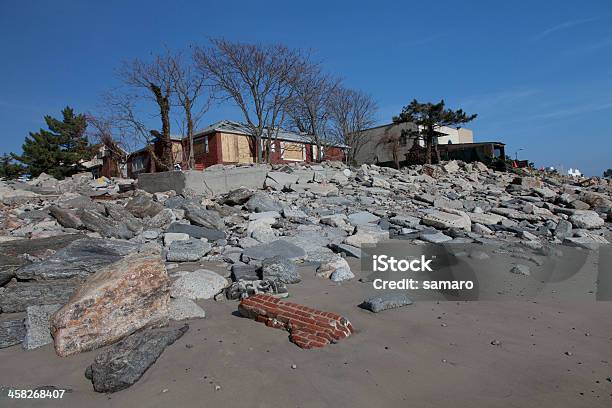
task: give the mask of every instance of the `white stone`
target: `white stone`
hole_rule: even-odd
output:
[[[165,247],[166,246],[170,246],[171,243],[175,241],[184,241],[189,240],[190,236],[188,234],[184,233],[175,233],[167,232],[166,234],[165,232],[163,239]]]
[[[204,269],[200,269],[193,272],[187,273],[178,278],[172,285],[170,289],[170,295],[174,298],[180,298],[182,297],[194,300],[199,299],[209,299],[221,291],[227,284],[227,280],[220,275],[212,271]]]

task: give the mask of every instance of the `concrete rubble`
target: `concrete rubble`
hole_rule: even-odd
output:
[[[508,250],[513,247],[540,249],[556,243],[590,250],[609,243],[612,232],[612,185],[609,180],[563,177],[530,170],[496,172],[481,164],[455,161],[434,165],[417,165],[398,169],[365,165],[353,169],[338,161],[319,164],[216,166],[202,172],[172,172],[142,175],[139,180],[114,179],[95,180],[87,172],[60,181],[44,174],[28,182],[0,181],[0,348],[21,344],[27,349],[44,345],[52,333],[57,353],[67,355],[116,342],[140,329],[166,324],[169,319],[179,320],[205,317],[199,301],[242,300],[266,294],[276,298],[290,295],[292,286],[303,284],[302,266],[307,266],[315,279],[328,279],[338,285],[356,277],[349,264],[361,257],[361,247],[389,240],[405,240],[417,244],[488,243]],[[370,310],[377,311],[409,304],[410,299],[374,298],[366,302]],[[45,312],[61,306],[52,316],[49,333],[45,332]],[[529,275],[529,268],[518,263],[510,272]],[[100,325],[85,324],[91,312]],[[115,317],[122,310],[125,319]]]

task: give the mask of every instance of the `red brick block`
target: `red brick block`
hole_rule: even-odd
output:
[[[285,330],[290,333],[290,341],[302,348],[307,349],[318,347],[323,347],[328,344],[335,343],[353,333],[353,327],[347,319],[335,313],[321,311],[305,306],[289,302],[285,302],[275,297],[263,294],[257,294],[241,301],[238,307],[240,313],[244,316],[265,324],[266,326]]]

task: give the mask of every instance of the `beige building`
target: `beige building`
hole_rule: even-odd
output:
[[[365,163],[371,164],[376,163],[384,163],[393,161],[393,144],[388,141],[393,140],[399,140],[399,156],[402,161],[416,140],[401,136],[402,130],[407,129],[411,129],[416,130],[416,126],[412,123],[392,123],[369,129],[363,132],[363,140],[361,145],[356,149],[355,156],[355,160],[358,165]],[[465,128],[452,128],[444,126],[437,130],[446,135],[438,138],[438,144],[454,144],[473,143],[473,132]],[[420,140],[419,144],[424,147],[424,142]]]

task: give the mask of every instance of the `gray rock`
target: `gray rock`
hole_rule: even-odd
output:
[[[63,209],[56,206],[50,206],[49,211],[58,222],[61,225],[66,228],[79,229],[83,227],[83,224],[78,216],[74,210]]]
[[[212,246],[208,243],[198,239],[190,239],[185,241],[175,241],[171,243],[166,257],[167,261],[174,262],[191,262],[200,260],[204,256],[211,250]]]
[[[246,208],[251,212],[260,212],[275,211],[279,212],[282,211],[282,205],[278,201],[273,199],[266,194],[262,192],[255,192],[246,203]]]
[[[350,224],[355,225],[362,225],[370,223],[377,223],[381,218],[369,212],[365,211],[360,211],[362,212],[353,213],[348,216],[348,220]]]
[[[49,305],[29,306],[26,310],[26,317],[25,321],[26,333],[24,340],[22,344],[24,349],[31,350],[49,344],[53,341],[50,331],[50,316],[57,311],[61,306],[60,304],[55,304],[53,305]]]
[[[164,233],[163,237],[163,241],[165,246],[170,246],[173,242],[178,241],[186,241],[190,238],[188,234],[182,233],[166,232],[168,233]]]
[[[570,220],[573,225],[578,228],[591,229],[602,227],[605,223],[603,219],[599,216],[597,212],[593,211],[587,211],[583,211],[577,212],[570,216]]]
[[[256,265],[242,264],[234,264],[231,268],[231,277],[234,282],[245,280],[252,281],[260,279],[259,273],[260,267]]]
[[[283,211],[283,217],[291,222],[302,223],[306,222],[308,219],[308,215],[302,211],[288,208],[284,208]]]
[[[125,209],[136,217],[140,218],[149,217],[153,217],[159,213],[164,207],[161,203],[155,202],[152,198],[145,195],[140,195],[133,198],[126,204]]]
[[[109,238],[114,238],[129,239],[133,237],[133,232],[130,231],[125,224],[117,222],[110,218],[104,216],[97,212],[84,209],[78,211],[78,215],[83,225],[83,227],[93,232],[98,232],[101,236]]]
[[[251,196],[253,195],[253,191],[246,188],[239,188],[229,192],[223,201],[223,204],[230,205],[241,205],[248,201]]]
[[[13,319],[0,321],[0,349],[8,347],[22,343],[26,332],[23,318]]]
[[[427,231],[420,234],[419,237],[421,240],[432,243],[437,243],[435,244],[447,242],[452,240],[452,238],[446,235],[441,232],[433,232]]]
[[[171,224],[176,218],[173,211],[170,209],[165,208],[156,215],[150,219],[146,223],[148,228],[164,228]]]
[[[263,280],[258,280],[252,281],[244,280],[237,282],[235,282],[224,291],[227,299],[232,300],[240,300],[256,294],[268,294],[280,298],[288,297],[288,291],[286,285],[278,280],[265,279]]]
[[[199,299],[210,299],[223,290],[227,284],[227,280],[223,277],[215,272],[204,269],[200,269],[193,272],[186,273],[179,277],[172,285],[170,289],[170,293],[171,297],[176,298],[182,297],[194,300]]]
[[[185,218],[189,220],[193,224],[215,230],[224,230],[224,223],[218,212],[213,210],[209,210],[201,206],[191,203],[187,203],[183,208],[185,211]]]
[[[572,230],[573,230],[571,222],[570,222],[566,220],[559,220],[559,221],[554,231],[554,235],[558,238],[562,240],[568,237],[572,237]]]
[[[600,245],[607,245],[610,243],[604,237],[592,235],[587,236],[573,237],[566,237],[563,242],[565,244],[571,246],[583,248],[592,250],[596,250]]]
[[[351,245],[339,243],[340,244],[333,243],[329,245],[331,246],[330,247],[334,252],[338,253],[342,253],[348,256],[356,258],[361,258],[362,252],[360,248]]]
[[[167,208],[174,209],[180,209],[185,205],[187,201],[184,197],[180,196],[173,196],[175,197],[170,197],[164,201],[163,205]]]
[[[38,280],[47,279],[64,279],[74,277],[86,277],[98,270],[102,267],[117,261],[130,253],[138,250],[137,244],[128,241],[90,238],[85,238],[73,242],[50,257],[42,261],[25,266],[16,271],[16,275],[19,279],[28,280],[34,279]]]
[[[411,299],[403,292],[386,292],[376,296],[366,299],[359,305],[360,307],[371,311],[375,313],[378,313],[385,310],[397,308],[409,305],[413,303]]]
[[[121,205],[114,203],[108,202],[110,203],[105,203],[105,209],[108,216],[117,222],[124,223],[129,230],[136,234],[140,233],[143,229],[142,223],[139,219],[134,216]]]
[[[270,243],[257,245],[245,248],[243,255],[251,259],[260,260],[276,256],[290,260],[297,260],[306,257],[306,253],[304,249],[283,240],[277,240]]]
[[[204,310],[191,299],[183,298],[173,298],[170,302],[168,311],[169,315],[169,319],[179,321],[189,319],[194,319],[205,318],[206,315]]]
[[[160,233],[158,230],[147,230],[142,232],[142,237],[147,240],[155,240],[159,237]]]
[[[172,223],[167,230],[167,232],[176,233],[184,233],[188,235],[193,238],[205,238],[210,241],[214,241],[225,238],[225,233],[219,230],[193,225],[177,223]]]
[[[262,279],[271,279],[279,281],[286,284],[292,284],[301,282],[301,277],[293,261],[276,256],[278,257],[267,258],[262,261]]]
[[[58,280],[22,282],[12,282],[5,286],[0,299],[0,310],[4,313],[26,312],[27,306],[53,304],[63,304],[67,303],[71,296],[80,284],[80,280],[76,279],[60,279]]]
[[[111,393],[125,389],[137,382],[151,365],[153,365],[166,348],[177,340],[188,330],[189,326],[186,325],[178,329],[153,330],[150,329],[135,333],[115,344],[96,356],[92,365],[87,368],[85,376],[91,380],[95,391],[100,392]]]
[[[331,260],[320,265],[316,271],[316,275],[320,277],[328,278],[335,282],[339,282],[351,279],[355,277],[350,268],[350,267],[345,259],[337,256]]]
[[[389,221],[393,224],[398,225],[402,227],[413,228],[420,224],[420,219],[416,217],[408,216],[396,216],[389,219]]]

